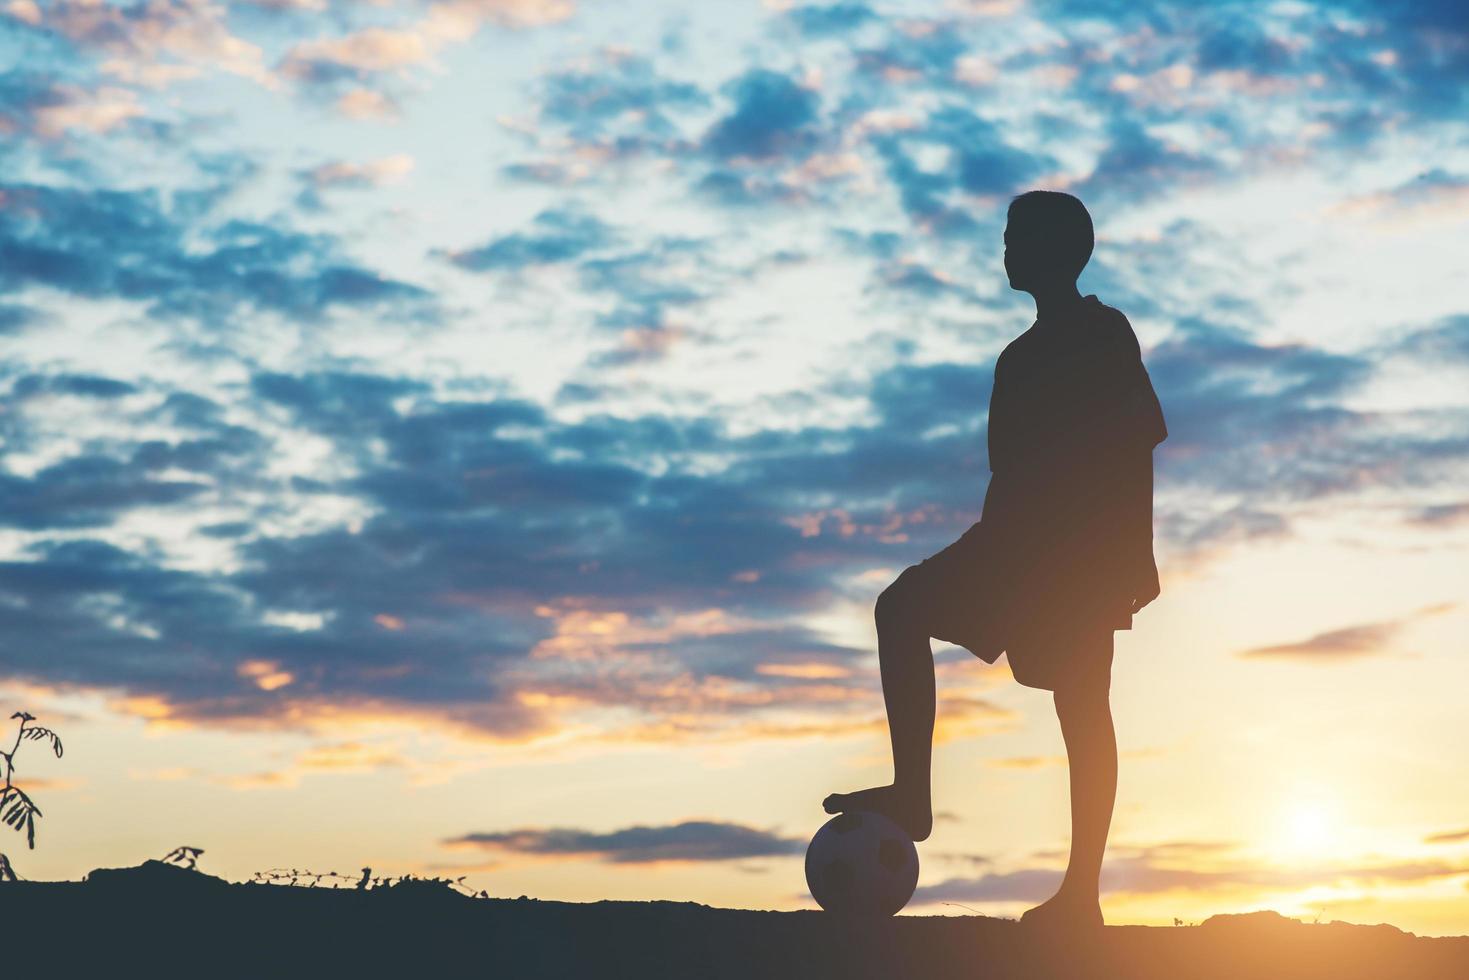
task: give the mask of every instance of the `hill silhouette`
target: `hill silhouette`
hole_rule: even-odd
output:
[[[1195,927],[1109,926],[1092,942],[1028,935],[1013,921],[986,917],[910,916],[855,923],[817,911],[778,912],[728,909],[668,901],[580,903],[466,896],[441,881],[412,880],[366,889],[235,883],[157,860],[136,867],[94,870],[81,881],[5,883],[0,889],[6,968],[33,966],[51,975],[76,976],[107,970],[155,976],[393,976],[440,969],[505,978],[765,978],[771,980],[1006,977],[1191,978],[1460,978],[1469,976],[1469,937],[1421,938],[1387,925],[1306,924],[1268,912],[1216,916]]]

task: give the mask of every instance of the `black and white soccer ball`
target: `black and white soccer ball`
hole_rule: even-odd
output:
[[[819,905],[828,912],[891,917],[903,908],[914,894],[919,876],[919,864],[916,846],[902,828],[885,815],[870,811],[849,811],[835,816],[824,824],[813,837],[806,852],[805,871],[808,888]]]

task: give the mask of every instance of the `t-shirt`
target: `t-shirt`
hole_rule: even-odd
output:
[[[987,427],[991,477],[982,517],[1003,560],[1014,570],[1017,599],[1033,613],[1065,611],[1106,620],[1118,628],[1131,628],[1131,601],[1142,584],[1157,576],[1152,553],[1152,449],[1168,435],[1162,411],[1141,357],[1139,343],[1126,317],[1089,294],[1063,321],[1035,323],[1006,347],[997,360]]]

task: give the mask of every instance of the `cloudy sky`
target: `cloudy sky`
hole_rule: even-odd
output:
[[[885,583],[977,521],[986,483],[985,416],[996,353],[1033,321],[1029,297],[1007,290],[999,258],[1008,198],[1034,186],[1072,191],[1092,209],[1099,243],[1080,285],[1131,318],[1171,430],[1157,454],[1156,545],[1164,595],[1118,637],[1113,690],[1123,764],[1103,901],[1111,921],[1155,923],[1259,907],[1450,934],[1469,931],[1469,755],[1462,736],[1469,607],[1469,311],[1462,254],[1469,223],[1469,30],[1460,4],[1031,1],[615,3],[604,0],[9,0],[0,4],[0,595],[5,613],[0,703],[62,733],[64,757],[26,742],[16,772],[43,810],[34,851],[6,827],[0,844],[22,876],[63,878],[199,845],[203,869],[238,880],[270,867],[458,875],[493,894],[564,899],[665,898],[759,908],[809,908],[799,860],[826,795],[890,778],[871,609]],[[1068,824],[1063,750],[1047,696],[937,640],[940,691],[935,826],[913,912],[1014,914],[1050,893],[1064,864]]]

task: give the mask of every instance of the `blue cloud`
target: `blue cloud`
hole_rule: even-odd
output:
[[[766,69],[753,69],[732,82],[727,89],[734,101],[734,110],[713,125],[704,138],[703,144],[707,151],[718,157],[760,159],[784,155],[795,155],[811,145],[815,136],[810,126],[817,120],[819,101],[816,93],[802,87],[786,75]]]
[[[480,247],[449,253],[450,261],[472,271],[513,270],[531,266],[565,263],[606,247],[614,241],[611,229],[592,215],[570,207],[544,210],[535,217],[533,230],[496,237]]]
[[[109,378],[91,375],[59,374],[42,375],[33,374],[16,378],[10,393],[13,400],[22,401],[41,395],[59,394],[108,399],[116,398],[135,393],[138,389],[135,385]]]
[[[593,69],[577,68],[549,73],[542,81],[540,112],[542,119],[563,123],[573,137],[581,141],[594,140],[628,123],[637,135],[646,138],[669,136],[677,131],[667,112],[702,108],[709,104],[709,96],[696,84],[666,78],[659,74],[651,60],[639,56],[615,55]]]
[[[824,37],[846,34],[866,24],[879,20],[879,16],[867,4],[856,2],[840,2],[827,5],[798,6],[786,11],[784,16],[803,34],[809,37]]]
[[[964,108],[948,105],[935,110],[921,127],[905,132],[874,137],[873,144],[886,166],[887,175],[897,190],[904,210],[931,231],[949,235],[974,235],[1003,223],[1003,210],[991,211],[982,222],[967,206],[955,202],[956,193],[1009,196],[1026,189],[1029,182],[1054,161],[1045,155],[1033,154],[1011,146],[994,123]],[[919,165],[916,149],[926,146],[946,149],[949,158],[942,168],[925,168]]]
[[[156,190],[85,190],[33,184],[9,184],[0,189],[12,206],[0,211],[0,294],[38,284],[96,300],[111,298],[145,301],[154,316],[206,318],[225,316],[241,308],[274,311],[306,321],[318,321],[333,307],[395,306],[418,317],[432,316],[432,294],[420,287],[386,277],[343,258],[333,237],[296,232],[273,224],[234,219],[201,230],[190,223],[198,215],[170,210]],[[204,249],[191,248],[186,240],[191,234],[206,243]]]
[[[17,334],[35,325],[45,322],[48,318],[47,313],[39,308],[9,303],[0,303],[0,335]]]
[[[654,826],[632,826],[608,832],[561,828],[526,828],[507,831],[471,833],[441,841],[445,846],[467,846],[525,854],[599,858],[616,863],[638,864],[670,861],[687,862],[721,861],[800,854],[806,841],[735,823],[707,821],[685,821],[677,824]]]

